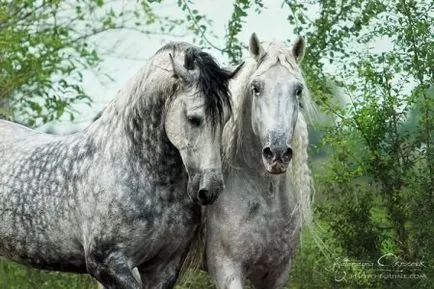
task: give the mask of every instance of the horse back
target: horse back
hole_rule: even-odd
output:
[[[22,138],[30,137],[34,137],[36,136],[37,138],[41,137],[45,138],[50,137],[50,135],[42,133],[24,126],[22,125],[7,121],[3,120],[0,120],[0,143],[7,142],[11,140],[16,140]]]

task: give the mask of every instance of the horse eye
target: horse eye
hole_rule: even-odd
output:
[[[297,97],[301,97],[302,92],[303,88],[301,85],[299,87],[298,85],[295,91]]]
[[[200,116],[188,116],[187,118],[189,123],[193,126],[198,127],[202,124],[203,120]]]
[[[252,89],[251,87],[253,94],[254,92],[255,96],[259,96],[260,94],[260,89],[258,84],[254,83],[253,85],[252,83]]]

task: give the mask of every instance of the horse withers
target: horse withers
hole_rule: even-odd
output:
[[[173,287],[188,247],[197,232],[200,221],[200,206],[213,203],[223,188],[220,152],[222,128],[230,113],[228,83],[233,74],[218,66],[210,55],[187,43],[170,43],[161,48],[106,108],[100,117],[82,132],[66,136],[47,135],[6,121],[0,121],[0,256],[37,268],[90,274],[106,288],[123,288],[128,289]],[[131,272],[134,267],[138,268],[142,282],[137,281]]]
[[[302,220],[310,223],[311,213],[310,209],[312,181],[307,159],[308,134],[306,121],[314,111],[314,104],[310,98],[299,66],[304,50],[304,42],[300,37],[291,48],[280,42],[260,43],[257,37],[254,33],[250,40],[250,54],[237,78],[230,81],[230,88],[233,99],[233,115],[224,127],[223,138],[225,191],[215,203],[206,208],[206,252],[207,266],[219,289],[242,289],[245,279],[249,279],[256,289],[274,289],[281,288],[288,278],[292,258],[298,245]]]

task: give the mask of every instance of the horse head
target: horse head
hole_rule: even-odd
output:
[[[294,43],[291,50],[281,43],[272,42],[268,44],[266,51],[257,38],[256,34],[252,34],[249,47],[250,53],[256,63],[257,69],[250,77],[248,86],[251,102],[251,123],[253,132],[261,143],[262,149],[262,161],[267,171],[272,174],[280,174],[285,172],[291,160],[293,153],[292,142],[299,114],[300,105],[304,87],[304,83],[299,65],[304,53],[304,42],[301,37]]]
[[[193,47],[186,50],[182,64],[170,54],[171,65],[179,87],[179,92],[174,100],[170,103],[166,114],[165,127],[166,133],[170,141],[179,151],[185,167],[189,176],[188,189],[189,197],[203,206],[214,202],[224,187],[221,165],[221,138],[223,126],[229,117],[231,112],[228,83],[231,78],[235,75],[238,69],[233,72],[220,68],[210,55]]]

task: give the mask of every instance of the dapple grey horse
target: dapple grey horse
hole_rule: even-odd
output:
[[[254,33],[250,40],[250,56],[246,61],[237,78],[230,82],[230,88],[233,100],[233,115],[225,126],[223,133],[225,190],[213,205],[206,207],[206,252],[207,266],[219,289],[242,289],[245,279],[249,279],[256,289],[274,289],[281,288],[288,278],[291,262],[298,244],[301,224],[303,219],[309,224],[311,219],[311,195],[312,183],[311,174],[307,161],[308,134],[306,119],[315,112],[315,107],[309,95],[299,66],[304,50],[304,42],[300,37],[291,48],[280,42],[260,43],[257,37]]]
[[[222,127],[230,112],[228,83],[232,73],[219,67],[210,55],[187,43],[170,43],[161,48],[106,108],[99,119],[82,132],[66,136],[47,135],[10,122],[0,120],[0,256],[37,268],[90,274],[107,288],[126,289],[153,288],[172,288],[188,247],[195,235],[200,221],[200,206],[212,203],[223,189],[220,152]],[[142,285],[132,276],[131,269],[138,267]]]

